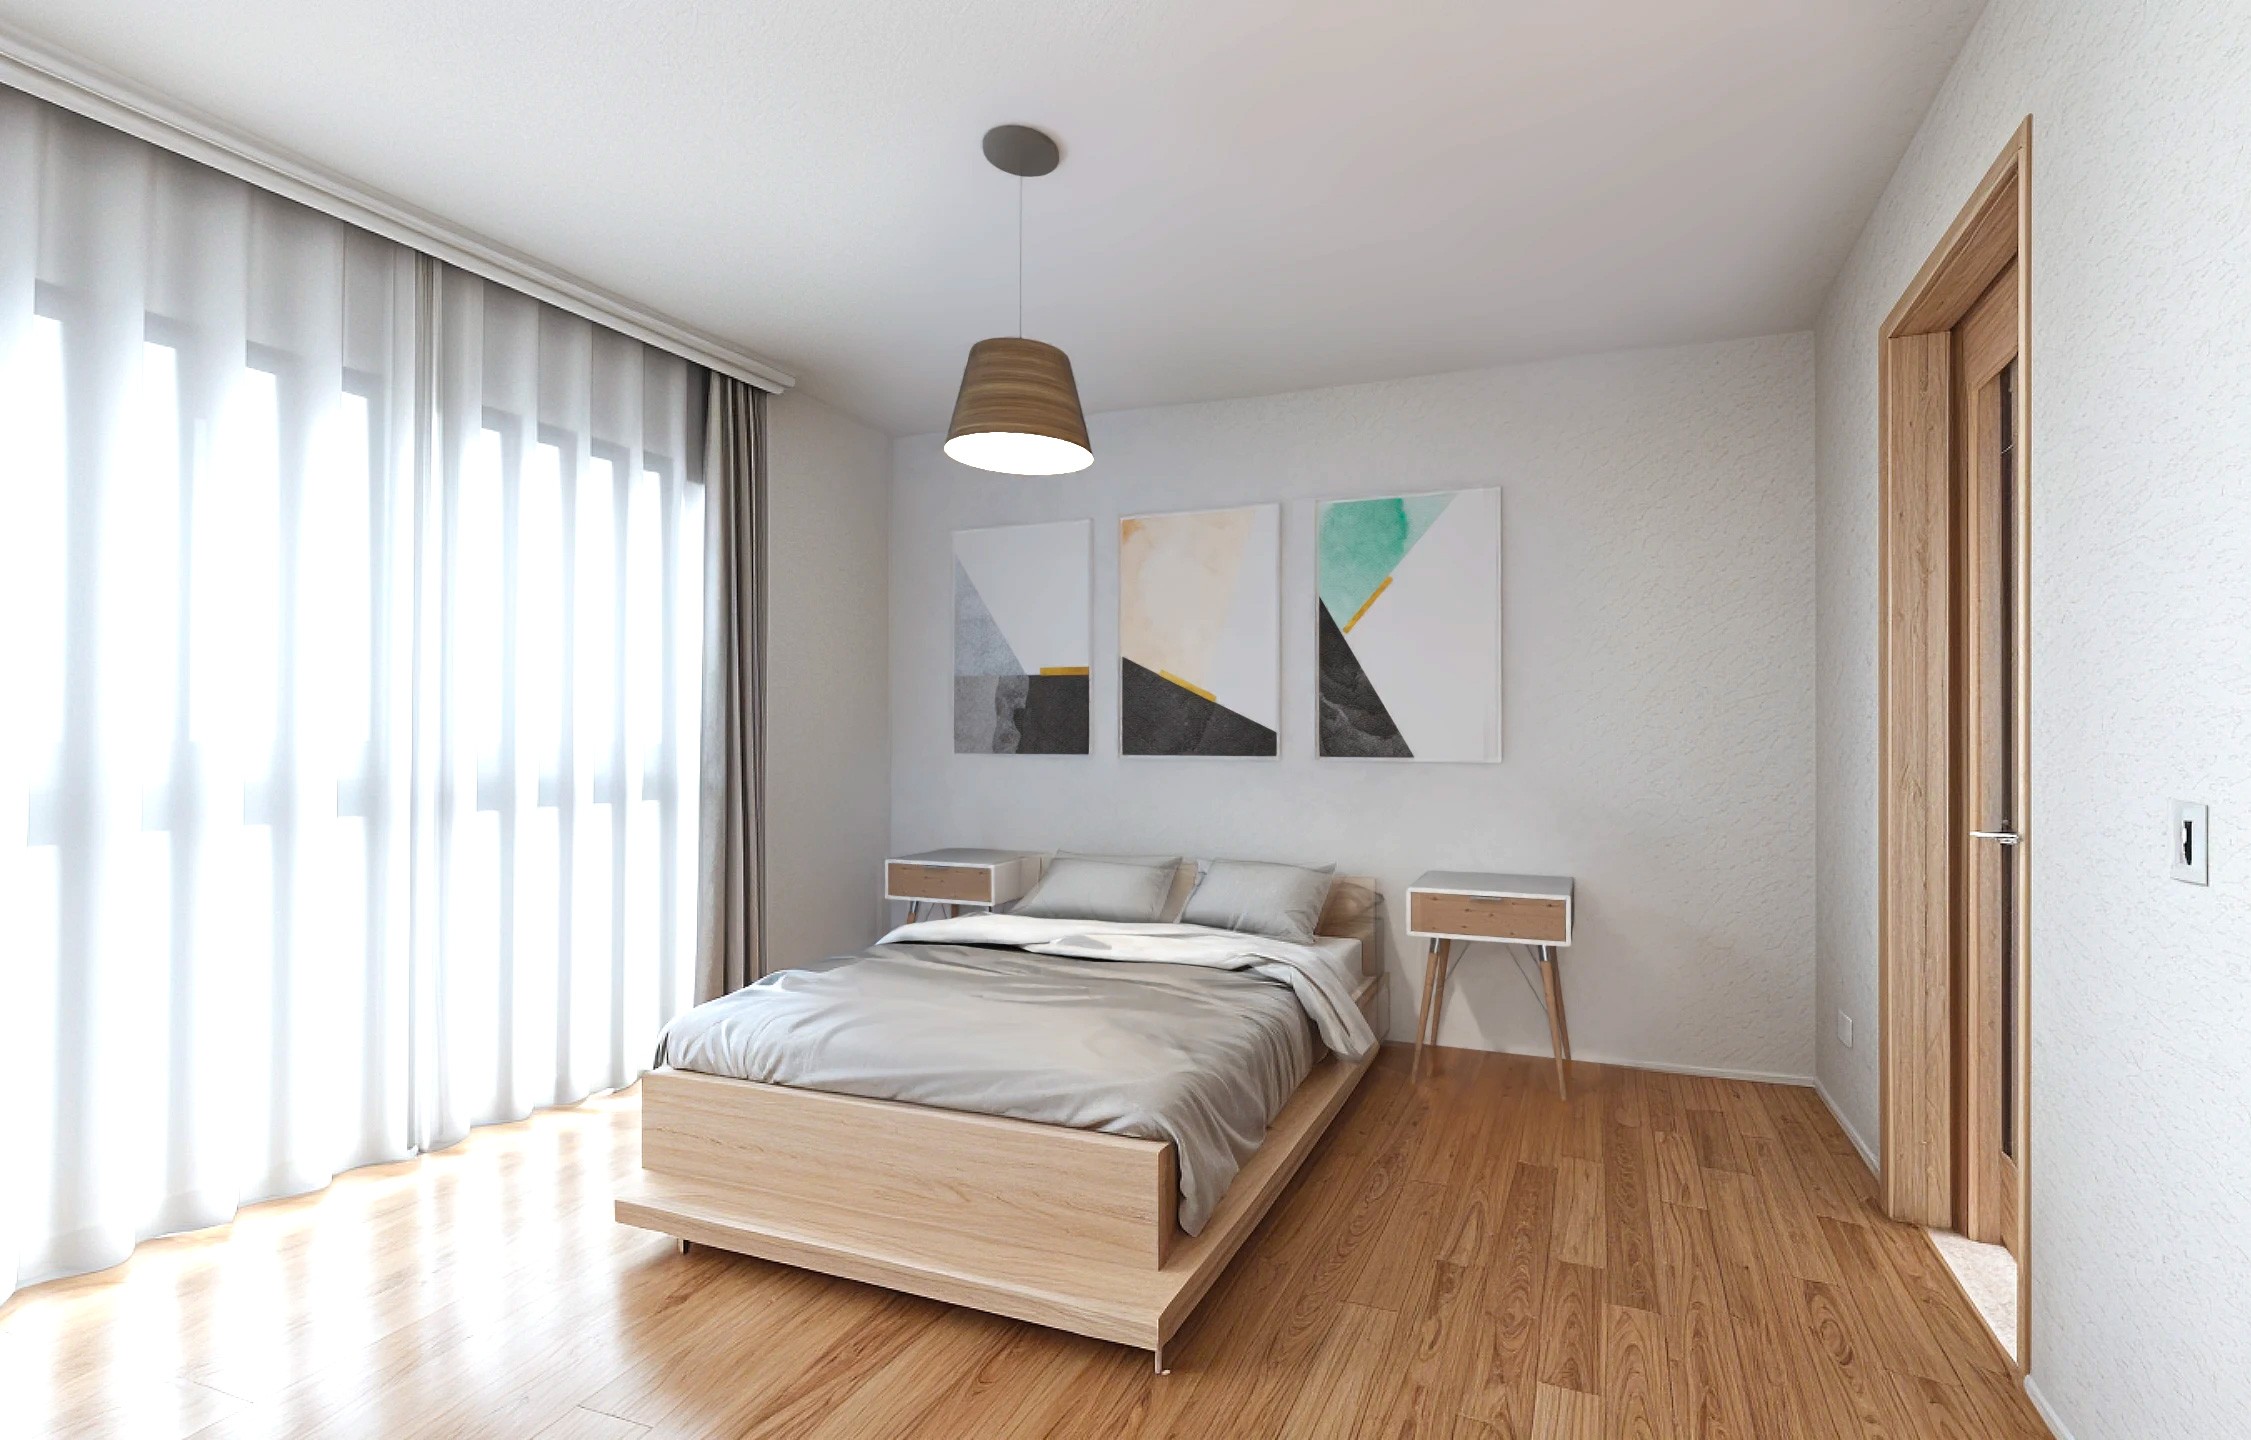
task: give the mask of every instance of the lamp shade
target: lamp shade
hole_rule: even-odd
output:
[[[980,340],[970,350],[944,450],[953,459],[976,468],[1016,475],[1057,475],[1085,469],[1093,459],[1070,361],[1062,349],[1020,336]]]

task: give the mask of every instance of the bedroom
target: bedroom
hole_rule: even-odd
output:
[[[2243,968],[2251,927],[2227,827],[2251,799],[2243,406],[2251,20],[2228,4],[1974,0],[1531,7],[1315,5],[369,6],[0,2],[0,419],[17,506],[0,537],[9,689],[0,741],[0,889],[7,921],[0,1428],[36,1435],[1282,1434],[2227,1435],[2249,1428]]]

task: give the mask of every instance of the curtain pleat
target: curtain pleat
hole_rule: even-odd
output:
[[[701,895],[695,995],[699,1002],[739,989],[765,974],[763,948],[765,755],[766,553],[765,395],[747,384],[712,373],[705,425],[705,468],[709,510],[706,558],[705,680],[702,731],[707,764],[702,778]]]
[[[701,681],[704,490],[688,452],[689,364],[458,270],[442,269],[437,306],[438,627],[447,654],[437,674],[435,926],[417,1130],[424,1146],[449,1144],[472,1128],[631,1081],[651,1055],[658,1029],[687,1003],[691,970],[680,953],[694,932],[694,789],[683,800],[679,779],[699,773]]]
[[[0,87],[0,676],[0,909],[11,931],[1,951],[0,1296],[18,1284],[115,1263],[142,1237],[226,1221],[243,1202],[321,1187],[339,1170],[454,1142],[471,1127],[630,1082],[693,985],[704,627],[701,369],[28,97]]]

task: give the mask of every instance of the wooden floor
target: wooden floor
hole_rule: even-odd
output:
[[[1405,1055],[1387,1050],[1306,1168],[1174,1346],[1171,1375],[1155,1378],[1141,1353],[714,1252],[680,1257],[668,1241],[610,1220],[609,1186],[636,1165],[636,1105],[631,1093],[480,1133],[453,1152],[353,1174],[319,1195],[252,1208],[230,1227],[150,1244],[119,1269],[25,1291],[0,1310],[0,1434],[172,1436],[1262,1436],[2043,1436],[1996,1350],[1918,1232],[1875,1215],[1870,1175],[1812,1092],[1580,1065],[1570,1105],[1557,1101],[1545,1061],[1443,1050],[1420,1087],[1409,1084]]]

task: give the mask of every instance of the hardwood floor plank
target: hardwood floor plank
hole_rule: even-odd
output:
[[[141,1437],[183,1437],[207,1433],[223,1422],[242,1417],[254,1407],[249,1401],[187,1380],[119,1377],[119,1382],[82,1392],[75,1401],[46,1405],[33,1412],[24,1403],[32,1397],[16,1392],[7,1396],[8,1420],[22,1435],[59,1440],[98,1440],[102,1437],[137,1440]]]
[[[1031,1411],[1003,1430],[995,1440],[1110,1440],[1142,1433],[1152,1408],[1157,1380],[1145,1354],[1112,1349],[1108,1355],[1096,1358],[1072,1381],[1068,1389],[1051,1404]]]
[[[1604,1407],[1599,1397],[1542,1383],[1538,1386],[1530,1432],[1534,1440],[1602,1440]]]
[[[2052,1435],[2015,1376],[2000,1380],[1980,1374],[1966,1380],[1962,1388],[1970,1403],[1970,1411],[1980,1417],[1983,1434],[2007,1440],[2052,1440]]]
[[[1626,1069],[1619,1069],[1614,1072],[1616,1082],[1611,1092],[1609,1122],[1631,1128],[1640,1128],[1647,1124],[1647,1112],[1645,1076],[1648,1072]]]
[[[670,1327],[647,1348],[632,1354],[623,1372],[575,1398],[581,1406],[674,1432],[741,1419],[748,1423],[834,1395],[837,1376],[859,1373],[941,1317],[945,1309],[930,1302],[878,1292],[863,1294],[845,1281],[814,1280],[809,1304],[774,1308],[781,1323],[734,1323],[699,1291],[687,1296],[679,1311],[687,1323]],[[701,1257],[707,1288],[724,1295],[734,1258],[715,1254]]]
[[[1778,1129],[1762,1098],[1761,1091],[1778,1087],[1737,1080],[1721,1080],[1715,1082],[1720,1092],[1731,1128],[1740,1137],[1757,1136],[1772,1139],[1780,1139]]]
[[[1604,1308],[1600,1272],[1556,1259],[1550,1263],[1540,1324],[1540,1357],[1537,1373],[1538,1383],[1598,1395],[1603,1391],[1600,1323]]]
[[[1707,1205],[1702,1172],[1693,1143],[1686,1134],[1654,1130],[1649,1132],[1653,1179],[1652,1194],[1657,1201],[1703,1208]]]
[[[1780,1133],[1779,1150],[1786,1156],[1814,1214],[1853,1223],[1865,1223],[1872,1215],[1865,1199],[1816,1132],[1812,1123],[1797,1105],[1763,1097]]]
[[[1466,1159],[1465,1181],[1450,1188],[1448,1209],[1442,1225],[1443,1242],[1435,1253],[1441,1262],[1467,1268],[1482,1267],[1491,1251],[1500,1204],[1505,1198],[1505,1184],[1491,1183],[1490,1177],[1511,1175],[1526,1146],[1527,1132],[1514,1121],[1526,1101],[1529,1071],[1514,1063],[1519,1057],[1491,1054],[1479,1072],[1478,1083],[1468,1100],[1478,1118],[1471,1126],[1481,1141],[1475,1153]]]
[[[1978,1316],[1971,1310],[1930,1241],[1916,1226],[1878,1222],[1867,1227],[1871,1243],[1885,1258],[1891,1284],[1914,1304],[1933,1336],[1956,1369],[1959,1379],[1970,1368],[2014,1385],[2010,1365]]]
[[[1835,1217],[1848,1220],[1865,1220],[1873,1211],[1878,1182],[1868,1160],[1862,1156],[1822,1099],[1807,1087],[1776,1087],[1776,1091],[1765,1098],[1780,1127],[1782,1114],[1795,1112],[1811,1142],[1801,1153],[1808,1164],[1823,1158],[1851,1213]]]
[[[1366,1363],[1370,1356],[1383,1353],[1400,1318],[1395,1313],[1347,1303],[1340,1310],[1314,1363],[1308,1380],[1284,1421],[1282,1433],[1311,1440],[1342,1439],[1352,1434],[1367,1396],[1377,1379]]]
[[[1378,1377],[1391,1377],[1388,1384],[1378,1383],[1354,1431],[1365,1440],[1444,1434],[1469,1388],[1469,1379],[1479,1358],[1476,1346],[1480,1295],[1475,1273],[1442,1262],[1431,1267],[1414,1302],[1401,1313],[1386,1353],[1371,1359]]]
[[[1611,1125],[1605,1134],[1605,1303],[1655,1311],[1658,1303],[1648,1177],[1643,1159],[1641,1130]]]
[[[1143,1353],[706,1249],[687,1255],[610,1217],[611,1186],[638,1168],[637,1099],[628,1094],[478,1132],[451,1152],[350,1174],[320,1194],[248,1209],[231,1227],[153,1242],[117,1270],[26,1290],[0,1307],[0,1427],[35,1435],[195,1435],[201,1440],[294,1440],[302,1435],[546,1440],[761,1436],[832,1440],[859,1434],[1173,1440],[1313,1434],[1362,1437],[1739,1436],[1794,1440],[1870,1434],[2040,1440],[2040,1421],[1920,1233],[1872,1210],[1873,1181],[1811,1092],[1578,1064],[1568,1105],[1542,1058],[1446,1051],[1420,1086],[1398,1047],[1386,1051],[1282,1198],[1166,1352],[1173,1373],[1156,1377]]]
[[[828,1407],[816,1424],[779,1432],[809,1440],[853,1440],[857,1437],[903,1435],[935,1404],[944,1406],[963,1383],[1003,1354],[1019,1324],[1003,1318],[957,1310],[947,1317],[955,1323],[928,1326],[904,1346],[896,1349],[842,1400]]]
[[[1685,1135],[1686,1123],[1684,1110],[1675,1081],[1681,1078],[1661,1071],[1638,1071],[1647,1125],[1650,1129]]]
[[[1693,1109],[1688,1112],[1688,1127],[1698,1165],[1707,1170],[1748,1173],[1748,1168],[1742,1160],[1734,1132],[1726,1115],[1718,1110]]]
[[[1599,1270],[1604,1266],[1604,1199],[1603,1166],[1597,1161],[1562,1158],[1557,1161],[1557,1199],[1555,1221],[1555,1252],[1558,1260]]]
[[[1961,1378],[1910,1296],[1902,1291],[1871,1234],[1871,1227],[1825,1219],[1819,1222],[1842,1277],[1842,1285],[1852,1293],[1880,1362],[1889,1370],[1948,1384],[1958,1383]]]
[[[1512,1433],[1520,1433],[1530,1425],[1546,1286],[1551,1258],[1555,1173],[1550,1167],[1519,1163],[1515,1169],[1501,1223],[1499,1250],[1487,1272],[1482,1303],[1482,1325],[1467,1338],[1475,1347],[1476,1360],[1458,1410],[1462,1415],[1506,1425]]]
[[[1799,1171],[1781,1150],[1779,1142],[1751,1136],[1744,1141],[1750,1172],[1759,1182],[1746,1193],[1755,1199],[1763,1215],[1765,1229],[1776,1240],[1777,1257],[1783,1269],[1796,1277],[1834,1284],[1842,1279],[1832,1251],[1821,1230],[1822,1221],[1799,1182]]]
[[[1715,1172],[1708,1177],[1712,1237],[1735,1334],[1744,1393],[1754,1432],[1767,1440],[1793,1440],[1797,1436],[1815,1433],[1788,1357],[1778,1315],[1776,1287],[1794,1280],[1778,1263],[1764,1225],[1765,1213],[1751,1178]]]
[[[1725,1114],[1727,1107],[1724,1088],[1729,1082],[1711,1076],[1688,1074],[1674,1074],[1673,1079],[1675,1091],[1684,1110]]]
[[[635,1440],[648,1434],[648,1427],[579,1407],[572,1410],[552,1424],[540,1430],[534,1440]]]
[[[1609,1066],[1574,1067],[1569,1101],[1557,1100],[1563,1116],[1560,1155],[1565,1158],[1599,1163],[1603,1156],[1604,1134],[1611,1108],[1611,1096],[1617,1072]]]
[[[1388,1222],[1369,1244],[1367,1257],[1346,1297],[1348,1302],[1397,1313],[1412,1299],[1426,1270],[1441,1247],[1441,1229],[1453,1211],[1452,1195],[1448,1188],[1425,1182],[1408,1181],[1394,1202]]]
[[[1831,1400],[1842,1399],[1843,1405],[1832,1404],[1831,1419],[1839,1434],[1857,1434],[1872,1440],[1915,1433],[1900,1419],[1888,1372],[1878,1362],[1863,1327],[1858,1323],[1848,1299],[1838,1288],[1816,1281],[1801,1281],[1799,1287],[1801,1321],[1818,1361],[1827,1367]]]
[[[1988,1421],[1961,1386],[1941,1383],[1920,1376],[1895,1374],[1889,1376],[1902,1420],[1912,1433],[1935,1440],[1993,1440],[2001,1433],[1990,1430]]]
[[[1005,1326],[1001,1344],[977,1364],[965,1369],[897,1433],[918,1440],[943,1440],[966,1435],[993,1436],[1015,1434],[1043,1421],[1069,1390],[1085,1382],[1100,1361],[1116,1356],[1113,1347],[1024,1325]]]
[[[1488,1058],[1486,1052],[1439,1047],[1430,1051],[1424,1082],[1433,1112],[1445,1116],[1464,1112],[1472,1103],[1471,1097],[1480,1089]],[[1477,1148],[1479,1133],[1472,1127],[1453,1124],[1432,1124],[1425,1127],[1403,1178],[1451,1187],[1467,1155]]]
[[[1669,1415],[1669,1370],[1659,1318],[1647,1311],[1612,1305],[1604,1308],[1603,1358],[1605,1382],[1606,1433],[1617,1440],[1668,1440],[1676,1432]]]
[[[1738,1348],[1705,1212],[1691,1207],[1659,1204],[1655,1213],[1663,1328],[1668,1366],[1669,1409],[1681,1434],[1702,1437],[1742,1437],[1752,1434],[1737,1358]]]

